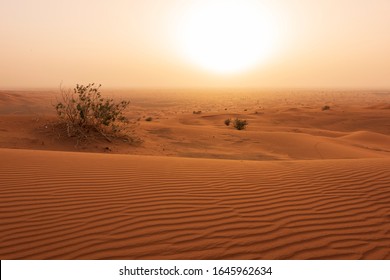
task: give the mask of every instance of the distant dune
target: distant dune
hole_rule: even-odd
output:
[[[67,137],[55,127],[56,118],[52,105],[55,100],[54,92],[22,92],[0,91],[0,225],[0,259],[390,259],[390,110],[386,109],[390,102],[390,95],[370,92],[295,92],[218,91],[198,92],[194,90],[182,93],[141,91],[113,92],[114,97],[127,96],[132,101],[129,116],[134,135],[143,141],[135,144],[118,139],[111,143],[103,139],[91,139],[83,143]],[[248,120],[248,128],[239,132],[223,123],[228,117]],[[331,110],[321,110],[327,104]],[[144,121],[151,116],[153,121]]]
[[[240,90],[232,91],[216,90],[202,91],[190,90],[181,92],[164,90],[158,91],[139,91],[109,92],[105,94],[130,99],[131,103],[128,114],[131,129],[136,137],[142,139],[143,145],[132,145],[127,142],[117,141],[110,143],[103,139],[80,143],[55,129],[56,116],[53,105],[56,101],[55,91],[41,92],[25,92],[0,91],[0,148],[16,148],[63,151],[104,152],[127,154],[205,158],[265,160],[334,159],[389,157],[390,147],[390,110],[382,110],[386,104],[390,105],[390,95],[379,95],[374,92],[276,91],[249,91]],[[223,120],[239,118],[247,120],[249,124],[246,130],[238,131],[225,125]],[[331,110],[321,111],[324,104],[329,106]],[[153,119],[149,122],[144,120],[149,117]],[[363,139],[358,133],[367,135]]]

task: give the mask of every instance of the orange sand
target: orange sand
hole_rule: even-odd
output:
[[[101,138],[82,144],[58,134],[53,128],[53,94],[49,92],[18,92],[0,91],[0,223],[0,259],[390,259],[390,94],[379,92],[222,92],[174,94],[167,92],[129,92],[132,103],[129,115],[133,121],[134,133],[144,141],[136,145],[117,140],[110,143]],[[247,130],[238,131],[224,125],[224,119],[237,116],[250,121]],[[321,111],[322,105],[330,105],[331,111]],[[153,116],[152,122],[144,122],[144,117]],[[191,111],[203,111],[198,115]]]

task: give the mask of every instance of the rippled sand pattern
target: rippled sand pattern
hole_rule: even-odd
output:
[[[0,213],[0,259],[390,259],[390,159],[373,159],[290,161],[269,161],[265,162],[115,155],[0,149]]]

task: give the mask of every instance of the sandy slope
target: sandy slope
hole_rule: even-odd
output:
[[[81,143],[69,138],[56,128],[53,107],[55,96],[54,92],[0,91],[0,259],[306,259],[390,259],[390,96],[389,92],[288,91],[278,92],[213,90],[159,91],[113,91],[114,96],[128,97],[132,101],[129,116],[133,133],[144,141],[136,144],[114,139],[112,143],[96,138]],[[248,128],[239,132],[223,123],[227,118],[248,119]],[[329,105],[331,110],[321,111],[323,105]],[[144,121],[149,115],[154,119],[150,122]]]
[[[121,141],[108,142],[104,139],[94,139],[85,143],[79,143],[75,139],[66,137],[65,132],[56,130],[54,123],[56,119],[53,105],[56,95],[52,92],[22,92],[0,91],[0,148],[22,148],[26,149],[99,152],[146,155],[203,158],[266,160],[338,159],[390,157],[390,111],[386,105],[390,105],[390,94],[371,92],[294,92],[208,91],[156,92],[151,91],[117,92],[113,96],[120,95],[131,100],[131,106],[128,115],[131,121],[130,127],[135,135],[143,140],[142,144],[136,145]],[[249,124],[246,130],[238,131],[231,127],[227,127],[223,121],[229,118],[238,118],[247,120]],[[332,109],[325,111],[320,110],[325,103]],[[144,121],[149,116],[154,119],[150,122]],[[193,111],[201,111],[201,114],[193,114]]]
[[[0,259],[262,259],[390,259],[390,159],[313,160],[309,161],[252,161],[196,159],[165,157],[138,156],[0,149],[1,158],[0,167],[0,244]]]

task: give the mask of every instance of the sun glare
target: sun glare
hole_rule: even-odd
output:
[[[223,74],[237,73],[248,69],[256,65],[265,61],[269,57],[276,46],[276,36],[277,30],[270,13],[263,7],[253,1],[214,1],[202,2],[190,8],[184,15],[180,25],[179,40],[180,50],[187,60],[196,65],[210,71]]]

